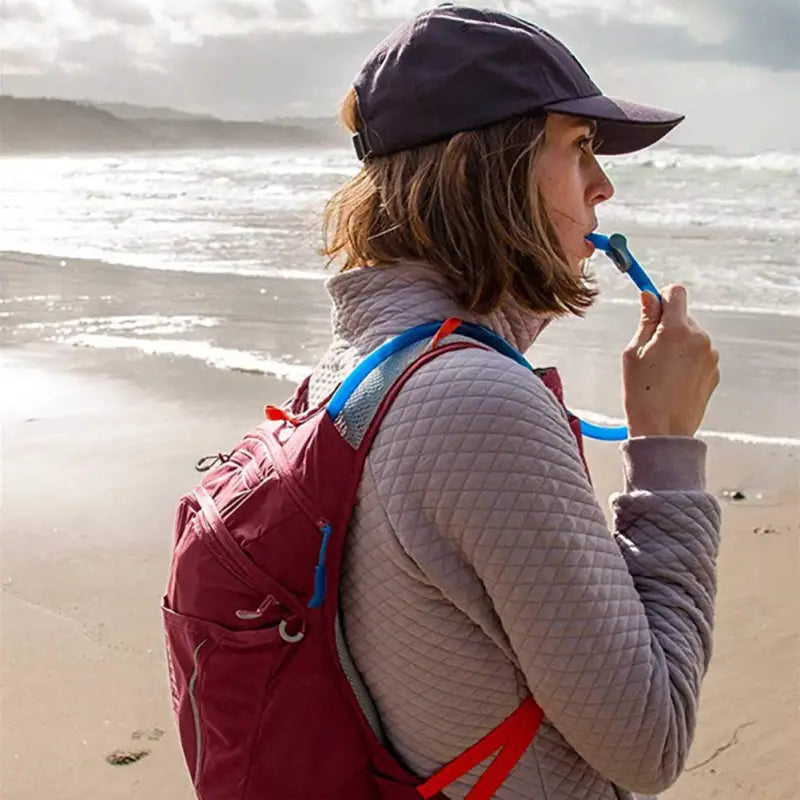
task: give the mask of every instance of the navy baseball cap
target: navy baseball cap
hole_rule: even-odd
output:
[[[589,118],[598,122],[596,153],[611,155],[634,152],[656,143],[684,119],[683,115],[604,96],[572,53],[559,40],[537,26],[506,13],[446,3],[418,15],[391,33],[368,57],[354,81],[362,127],[352,138],[359,159],[389,154],[524,115],[549,112]]]

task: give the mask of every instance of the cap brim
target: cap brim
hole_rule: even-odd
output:
[[[613,155],[631,153],[645,148],[657,142],[679,124],[685,117],[670,111],[644,106],[627,101],[597,95],[563,101],[547,105],[544,110],[573,116],[584,117],[598,121],[597,137],[601,144],[594,149],[598,154]]]

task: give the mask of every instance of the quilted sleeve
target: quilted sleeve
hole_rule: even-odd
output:
[[[720,517],[717,502],[703,488],[705,445],[691,438],[634,439],[623,448],[627,490],[613,498],[614,530],[610,531],[584,470],[562,408],[540,381],[518,365],[493,353],[466,349],[437,360],[415,372],[385,417],[369,457],[381,501],[401,543],[427,579],[478,622],[481,607],[492,609],[507,640],[503,642],[551,724],[593,768],[611,781],[636,793],[655,794],[670,786],[682,772],[693,735],[700,686],[710,655]],[[464,585],[477,586],[480,597],[460,590]]]

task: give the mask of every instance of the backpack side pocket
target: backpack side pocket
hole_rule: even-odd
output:
[[[166,634],[172,701],[180,739],[189,772],[198,795],[205,800],[235,800],[244,794],[253,755],[253,746],[258,734],[271,683],[304,633],[299,623],[294,623],[298,630],[291,630],[285,621],[263,628],[243,630],[231,630],[215,623],[181,614],[168,608],[165,600],[162,611]]]

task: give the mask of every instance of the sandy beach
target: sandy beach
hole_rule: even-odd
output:
[[[192,794],[174,733],[167,684],[159,606],[167,575],[175,503],[198,479],[192,465],[200,457],[226,448],[259,419],[264,403],[282,400],[292,385],[265,376],[217,369],[190,358],[145,355],[134,350],[104,350],[6,338],[0,353],[2,372],[2,727],[1,757],[2,795],[10,800],[74,800],[138,798],[190,800]],[[800,619],[797,613],[800,448],[735,442],[709,439],[709,488],[720,497],[724,511],[715,653],[703,693],[699,728],[686,773],[664,797],[668,800],[795,800],[800,794],[797,755],[800,751],[797,685]],[[614,444],[588,443],[588,458],[601,502],[621,485],[619,458]],[[721,394],[719,419],[738,401],[740,413],[756,414],[754,401]],[[591,389],[579,385],[578,366],[564,372],[571,395],[591,401]],[[787,414],[792,404],[791,374],[776,413]],[[763,405],[764,426],[753,416],[751,429],[769,430],[770,405]],[[737,489],[745,499],[728,498]]]

